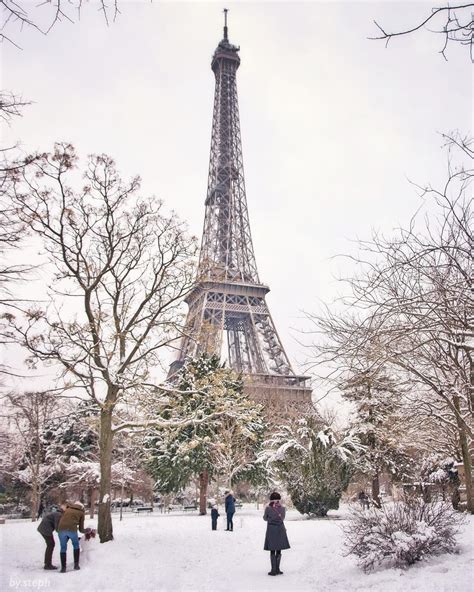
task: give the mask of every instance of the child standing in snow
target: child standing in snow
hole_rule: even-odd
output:
[[[217,504],[216,506],[215,503],[212,507],[211,512],[212,530],[216,530],[217,528],[217,520],[220,515],[218,512]]]

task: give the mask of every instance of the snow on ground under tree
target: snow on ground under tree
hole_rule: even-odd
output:
[[[10,521],[0,526],[1,570],[0,591],[29,589],[53,591],[121,592],[125,591],[188,592],[293,592],[412,591],[473,592],[474,560],[473,520],[466,524],[459,538],[460,554],[433,557],[406,570],[382,570],[366,575],[357,568],[355,559],[342,556],[342,527],[345,510],[330,513],[329,519],[307,520],[295,511],[288,511],[286,523],[291,549],[283,553],[282,564],[283,576],[270,577],[266,574],[270,568],[269,553],[263,551],[265,524],[262,518],[263,510],[248,506],[237,511],[234,520],[234,532],[226,532],[222,508],[217,531],[211,531],[211,517],[177,513],[161,514],[157,511],[150,515],[125,514],[122,523],[114,516],[114,541],[101,545],[96,538],[81,559],[81,571],[72,570],[72,550],[68,551],[68,570],[66,574],[44,571],[41,566],[45,545],[36,528],[38,524],[25,521]],[[57,542],[54,557],[55,564],[59,564],[59,546]],[[86,518],[86,526],[95,524]]]

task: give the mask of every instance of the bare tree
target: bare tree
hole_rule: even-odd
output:
[[[442,40],[442,44],[440,52],[447,61],[446,53],[449,43],[458,43],[468,48],[471,61],[474,61],[474,3],[466,3],[464,4],[448,5],[432,8],[430,13],[419,22],[408,28],[396,31],[388,32],[378,23],[374,21],[381,34],[368,38],[374,40],[386,40],[386,47],[390,40],[395,37],[410,35],[422,29],[426,28],[430,31],[440,36]],[[428,28],[435,25],[435,29]]]
[[[15,292],[18,283],[26,279],[33,268],[30,264],[20,264],[15,261],[15,256],[18,252],[28,231],[24,223],[19,220],[9,194],[12,173],[18,172],[34,160],[36,155],[25,156],[20,153],[18,144],[5,146],[0,146],[0,309],[0,346],[6,346],[12,343],[12,337],[8,329],[8,319],[12,312],[22,306],[26,302],[20,299]],[[14,119],[22,116],[24,107],[31,104],[20,96],[8,91],[0,91],[0,120],[9,125]],[[7,364],[0,364],[0,377],[19,374]]]
[[[359,276],[348,279],[350,294],[344,303],[352,310],[331,312],[313,318],[321,331],[328,337],[316,347],[316,364],[334,364],[333,378],[340,383],[344,372],[361,365],[370,371],[379,367],[391,368],[411,382],[410,392],[424,412],[455,430],[460,446],[466,477],[468,508],[473,513],[472,461],[469,450],[473,437],[473,411],[474,375],[473,358],[474,312],[473,289],[473,221],[471,185],[474,172],[471,166],[456,168],[450,161],[448,181],[441,190],[430,187],[423,188],[423,196],[433,198],[436,215],[425,217],[423,229],[416,215],[407,229],[400,229],[396,237],[385,238],[376,232],[370,241],[361,242],[362,254],[354,259],[363,272]],[[469,156],[472,151],[470,142],[455,136],[449,139],[449,147]]]
[[[78,180],[77,158],[71,145],[57,144],[53,153],[43,155],[25,168],[12,174],[12,200],[17,204],[19,216],[42,241],[54,271],[51,283],[51,304],[47,307],[35,307],[27,311],[26,319],[12,319],[12,323],[33,359],[60,366],[66,388],[78,389],[100,407],[100,466],[99,533],[102,543],[113,538],[110,511],[111,466],[114,436],[118,431],[143,426],[144,421],[130,421],[130,414],[140,396],[146,399],[155,387],[150,373],[160,365],[162,348],[174,344],[179,332],[181,300],[191,287],[193,270],[192,259],[196,249],[194,238],[189,238],[183,224],[173,215],[164,215],[160,201],[139,199],[137,195],[140,185],[138,177],[123,183],[113,161],[107,156],[90,156],[81,187],[77,192],[69,185],[72,180]],[[155,417],[148,420],[163,425],[185,425],[196,418],[159,420]],[[60,307],[69,301],[70,313]]]
[[[25,232],[24,225],[19,222],[8,195],[8,189],[12,173],[19,170],[35,157],[31,156],[26,159],[20,157],[16,150],[17,146],[1,146],[0,151],[0,226],[1,230],[0,237],[0,303],[4,306],[7,302],[12,306],[15,300],[10,299],[11,294],[9,290],[11,283],[21,278],[30,266],[24,265],[16,265],[9,260],[10,252],[18,247]],[[10,124],[14,118],[22,116],[23,108],[29,104],[22,97],[6,91],[0,91],[0,119],[5,123]]]
[[[75,17],[79,18],[84,5],[88,1],[78,0],[45,0],[37,4],[21,0],[0,0],[1,13],[0,36],[0,41],[6,41],[20,48],[16,38],[21,31],[27,28],[33,29],[44,35],[48,34],[50,30],[62,21],[74,22]],[[99,0],[98,5],[107,25],[115,20],[120,13],[118,0]]]
[[[8,91],[2,90],[0,93],[0,119],[5,123],[10,124],[13,118],[22,116],[22,111],[24,107],[30,104],[30,102],[25,100],[20,96]]]

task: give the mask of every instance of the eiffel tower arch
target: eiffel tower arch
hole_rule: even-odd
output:
[[[215,79],[215,88],[210,157],[204,224],[198,268],[194,287],[186,299],[189,308],[178,357],[171,365],[169,373],[170,379],[187,359],[195,357],[204,352],[216,353],[233,369],[244,376],[244,392],[254,400],[268,406],[275,401],[290,407],[304,408],[311,402],[311,390],[308,385],[308,378],[294,372],[276,329],[265,299],[270,288],[259,280],[252,240],[246,198],[239,115],[236,73],[240,64],[239,49],[228,41],[227,10],[225,14],[224,36],[215,50],[211,64]]]

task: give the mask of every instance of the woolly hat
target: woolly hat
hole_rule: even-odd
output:
[[[75,504],[74,505],[81,508],[82,509],[84,509],[84,504],[82,502],[78,501],[77,501],[73,503]]]
[[[270,495],[269,499],[272,500],[281,500],[281,495],[277,492],[272,492]]]

